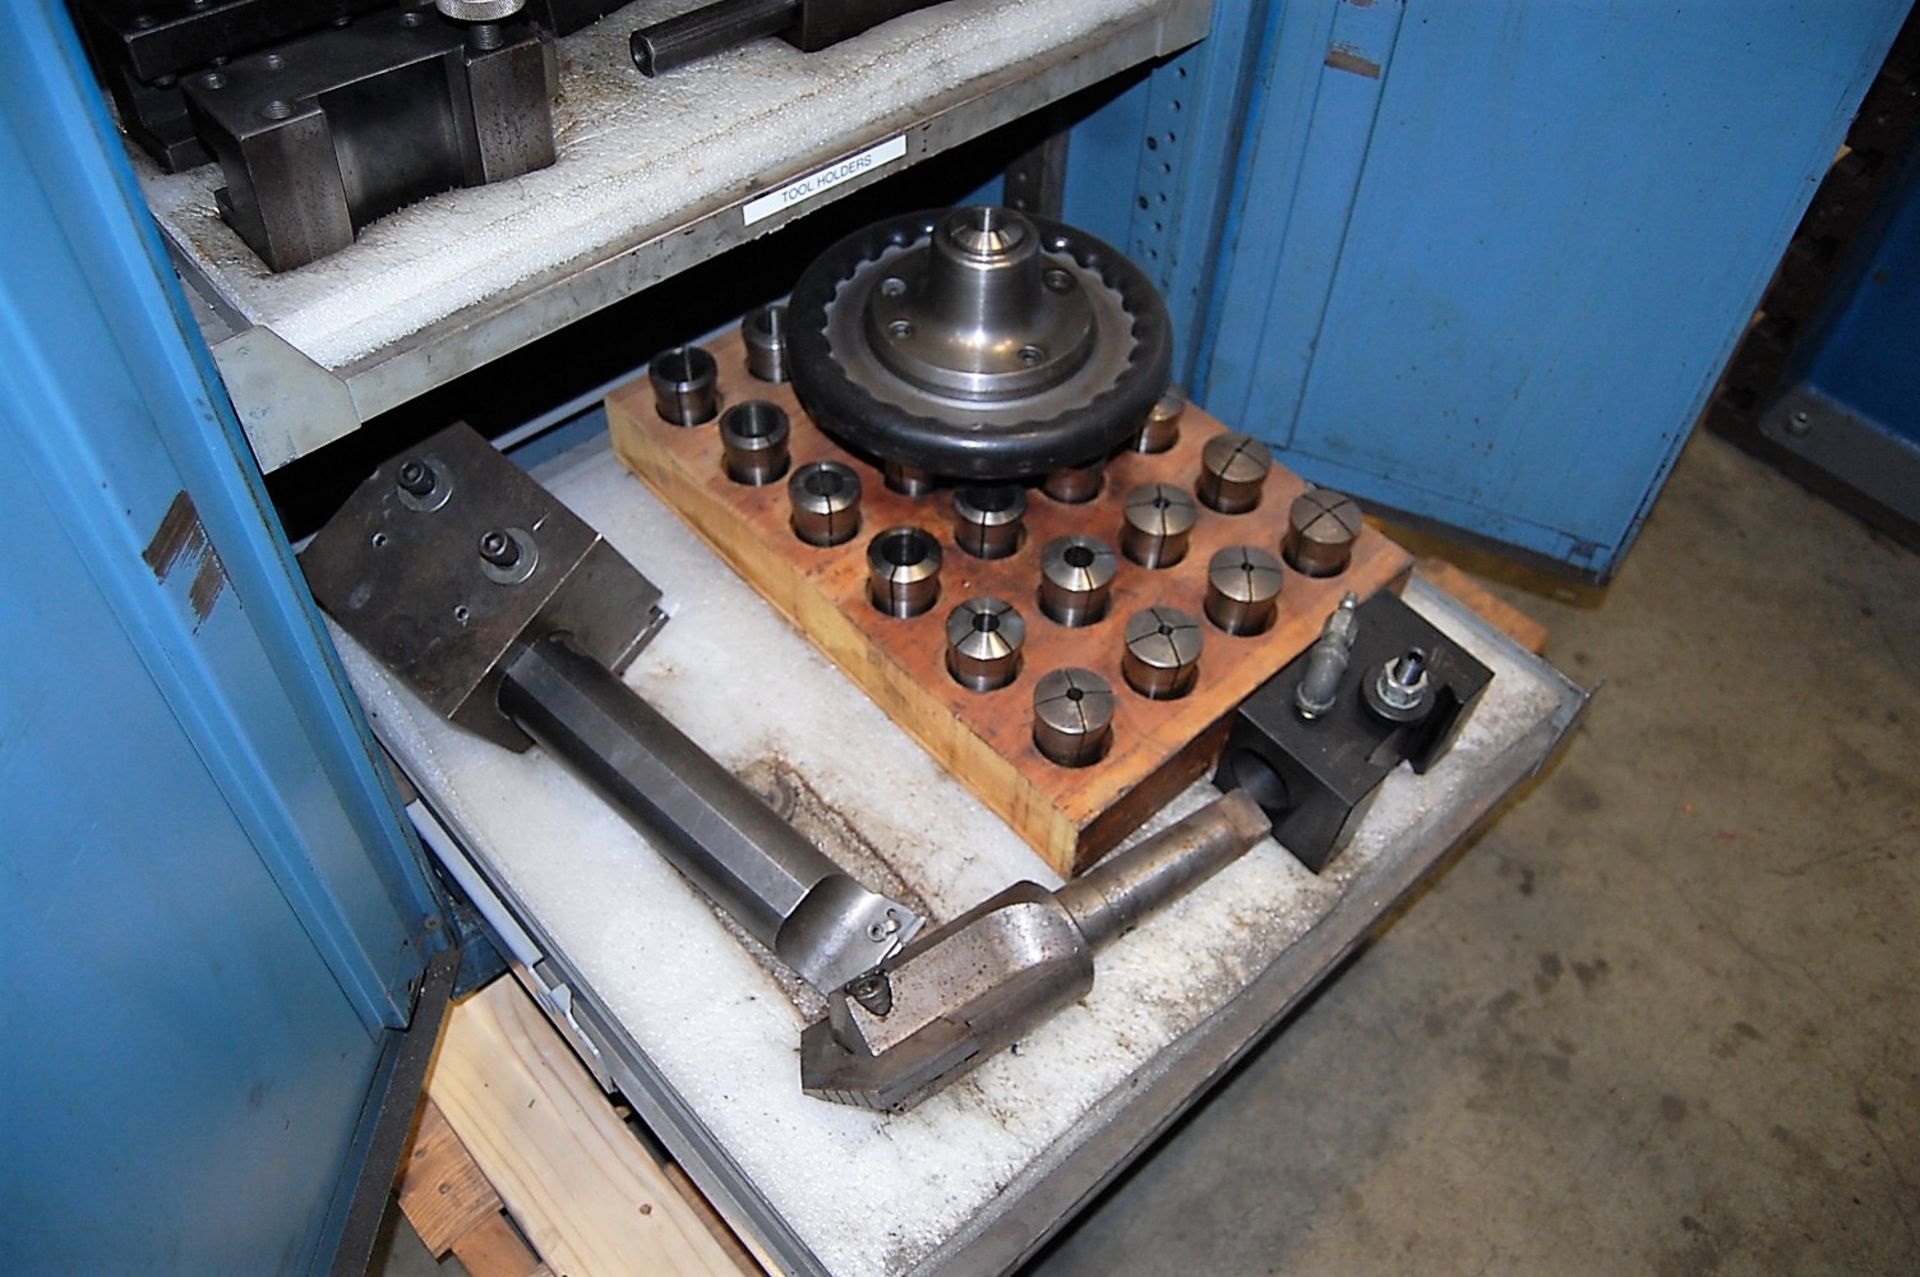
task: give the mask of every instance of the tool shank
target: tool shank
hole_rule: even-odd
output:
[[[857,883],[661,714],[596,661],[580,653],[561,635],[552,635],[521,646],[504,666],[499,705],[527,734],[563,761],[640,831],[662,841],[661,852],[752,935],[819,990],[834,989],[886,957],[920,922],[914,913]]]

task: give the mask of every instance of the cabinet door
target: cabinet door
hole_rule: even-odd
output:
[[[1759,428],[1775,444],[1854,491],[1850,506],[1912,544],[1920,544],[1920,139],[1916,139],[1892,176],[1878,206],[1847,250],[1831,289],[1795,347],[1775,398],[1764,406]]]
[[[288,1273],[330,1268],[368,1148],[370,1098],[390,1073],[430,952],[440,946],[436,901],[285,541],[269,522],[261,483],[187,319],[114,133],[58,6],[11,5],[0,14],[0,157],[9,223],[0,255],[0,607],[9,658],[0,676],[0,921],[9,971],[0,991],[0,1227],[9,1272]]]
[[[1214,36],[1075,129],[1067,213],[1107,233],[1160,273],[1184,329],[1184,378],[1211,411],[1273,442],[1289,466],[1382,507],[1464,531],[1601,579],[1618,565],[1688,434],[1908,8],[1907,0],[1682,0],[1670,4],[1516,0],[1221,0]],[[1110,175],[1125,165],[1139,174],[1123,207]]]

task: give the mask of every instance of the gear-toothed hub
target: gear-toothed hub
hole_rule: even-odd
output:
[[[978,480],[1032,476],[1098,459],[1135,434],[1168,382],[1172,337],[1165,304],[1142,272],[1111,247],[1070,227],[995,206],[911,214],[876,224],[842,240],[806,269],[789,305],[793,385],[817,421],[872,454],[940,475]]]

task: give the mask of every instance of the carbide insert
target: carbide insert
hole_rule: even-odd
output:
[[[947,668],[956,681],[977,692],[996,690],[1014,681],[1020,669],[1025,638],[1025,621],[1010,603],[995,597],[981,596],[964,601],[950,613],[947,624]]]
[[[787,331],[787,307],[782,304],[770,304],[751,309],[743,319],[741,328],[746,349],[749,373],[756,379],[772,383],[782,383],[788,380],[786,335]]]
[[[926,612],[938,599],[942,553],[938,541],[924,530],[910,526],[896,526],[877,533],[868,546],[870,599],[877,609],[896,618],[910,618]]]
[[[1309,577],[1329,577],[1344,571],[1349,564],[1353,546],[1363,526],[1361,509],[1353,499],[1330,489],[1312,488],[1295,498],[1289,510],[1289,523],[1283,544],[1283,553],[1289,565]]]
[[[1067,627],[1090,626],[1104,617],[1110,604],[1111,587],[1117,565],[1113,550],[1099,539],[1078,533],[1051,540],[1042,550],[1042,581],[1039,593],[1040,608],[1049,618]]]
[[[760,486],[775,482],[785,475],[789,467],[789,421],[786,412],[777,405],[766,400],[747,400],[731,407],[721,416],[720,429],[725,473],[736,482],[752,486]]]
[[[1197,679],[1204,636],[1197,621],[1182,610],[1158,605],[1136,613],[1126,625],[1122,672],[1131,688],[1152,700],[1175,699],[1190,693]]]
[[[1152,483],[1135,488],[1127,496],[1120,539],[1122,552],[1132,561],[1150,569],[1166,568],[1180,562],[1187,554],[1197,514],[1193,499],[1183,490],[1167,483]]]
[[[709,421],[716,415],[718,403],[717,366],[711,354],[698,346],[674,347],[657,355],[649,365],[649,377],[655,395],[657,411],[664,420],[680,426],[693,426]]]
[[[1274,620],[1284,577],[1282,565],[1276,556],[1259,547],[1239,545],[1226,547],[1215,553],[1209,563],[1208,585],[1204,608],[1209,620],[1226,633],[1237,636],[1257,635],[1268,629]]]
[[[804,465],[794,472],[788,483],[792,511],[791,524],[796,535],[807,544],[823,547],[839,545],[853,538],[860,528],[861,483],[857,474],[839,461],[824,460]]]
[[[1090,670],[1069,667],[1048,672],[1035,686],[1033,740],[1041,754],[1060,766],[1083,767],[1098,761],[1107,753],[1112,741],[1112,725],[1115,705],[1113,690],[1104,678]]]
[[[1255,509],[1260,502],[1264,483],[1273,463],[1267,444],[1243,433],[1227,433],[1210,438],[1203,450],[1201,471],[1196,488],[1196,496],[1211,508],[1225,514],[1241,514]]]
[[[1133,450],[1140,453],[1156,454],[1168,451],[1177,443],[1180,432],[1180,421],[1188,405],[1185,395],[1178,388],[1170,387],[1155,403],[1131,445]]]
[[[1020,544],[1023,520],[1027,507],[1027,496],[1024,488],[1013,484],[959,488],[954,493],[955,541],[961,549],[974,557],[987,560],[1003,558],[1016,552]]]

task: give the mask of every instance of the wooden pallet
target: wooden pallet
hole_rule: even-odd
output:
[[[1109,464],[1104,492],[1092,502],[1070,507],[1033,492],[1021,551],[994,562],[973,559],[954,545],[950,493],[912,499],[886,489],[878,470],[844,451],[806,417],[790,387],[757,382],[746,373],[744,350],[737,331],[714,345],[723,405],[758,398],[775,402],[790,415],[792,466],[830,457],[854,468],[863,483],[863,532],[845,545],[826,549],[806,545],[791,533],[785,482],[754,488],[735,483],[723,474],[717,426],[678,428],[660,419],[644,379],[615,391],[607,400],[613,447],[624,462],[869,695],[1064,876],[1085,869],[1213,764],[1234,706],[1311,643],[1343,593],[1397,587],[1411,563],[1408,554],[1375,530],[1363,531],[1348,571],[1321,581],[1288,572],[1277,623],[1262,636],[1235,638],[1208,626],[1198,687],[1183,699],[1155,702],[1132,692],[1121,675],[1122,630],[1134,611],[1164,603],[1202,617],[1207,561],[1218,548],[1245,543],[1277,550],[1290,503],[1308,485],[1276,465],[1257,511],[1228,517],[1202,507],[1185,561],[1153,572],[1121,559],[1110,613],[1095,626],[1069,630],[1044,618],[1036,604],[1041,546],[1056,536],[1082,531],[1117,545],[1125,494],[1138,485],[1162,480],[1191,489],[1205,441],[1227,428],[1195,407],[1186,411],[1176,447],[1159,455],[1124,453]],[[1112,752],[1097,765],[1073,770],[1055,765],[1036,751],[1030,737],[1033,686],[1042,673],[1065,665],[1092,668],[1113,684],[1117,698]],[[963,689],[944,669],[944,627],[951,607],[976,594],[1012,601],[1028,622],[1023,672],[1011,686],[984,694]],[[945,552],[939,604],[920,617],[899,621],[877,612],[868,602],[865,551],[872,532],[906,523],[937,535]]]
[[[436,1105],[429,1099],[424,1105],[410,1153],[400,1172],[398,1203],[424,1245],[436,1260],[453,1253],[472,1277],[553,1277],[506,1215],[503,1202]]]
[[[656,1163],[533,1001],[512,977],[503,977],[452,1008],[428,1081],[428,1100],[399,1182],[399,1205],[435,1257],[453,1252],[473,1277],[617,1277],[640,1272],[703,1277],[760,1277],[762,1270],[678,1167]]]

